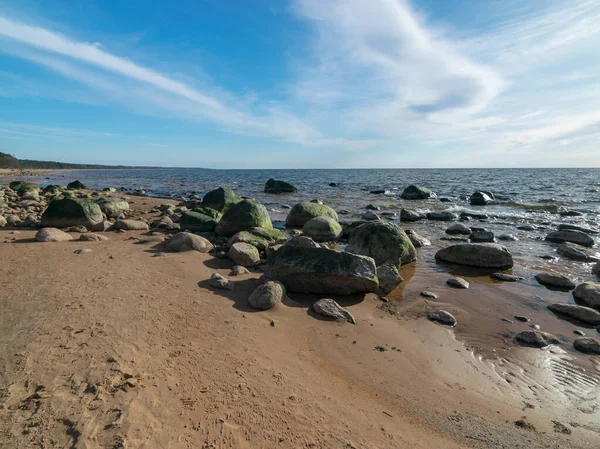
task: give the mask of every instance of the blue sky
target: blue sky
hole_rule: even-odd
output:
[[[175,2],[98,0],[3,0],[0,4],[0,150],[24,158],[94,163],[233,168],[458,167],[523,167],[600,166],[600,57],[600,2],[596,0],[280,0],[179,0]]]

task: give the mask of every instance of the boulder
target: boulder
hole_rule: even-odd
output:
[[[215,248],[214,246],[205,238],[186,232],[181,232],[176,234],[175,234],[171,240],[167,241],[165,247],[167,251],[175,252],[179,252],[195,250],[203,253],[207,253]]]
[[[303,233],[307,236],[311,238],[316,242],[324,242],[334,240],[341,236],[342,232],[342,228],[338,222],[332,218],[328,217],[317,217],[308,221],[303,228]]]
[[[180,219],[179,224],[181,229],[192,232],[213,232],[216,228],[218,221],[213,217],[195,210],[183,213]]]
[[[373,222],[361,225],[352,232],[349,238],[346,252],[370,257],[372,257],[378,266],[390,263],[398,267],[403,264],[409,263],[416,260],[417,252],[410,239],[403,230],[393,223],[385,222]]]
[[[536,330],[529,330],[518,333],[516,336],[516,340],[526,345],[541,348],[548,346],[552,344],[561,344],[560,340],[555,336],[549,333],[544,332]]]
[[[431,241],[412,230],[406,230],[405,232],[408,236],[410,240],[415,248],[419,248],[431,245]]]
[[[227,244],[230,248],[234,243],[241,242],[248,243],[254,246],[260,250],[266,250],[269,246],[284,243],[287,241],[286,236],[280,231],[276,229],[268,230],[261,228],[252,228],[251,230],[238,232],[230,238]]]
[[[412,210],[403,208],[400,213],[400,221],[409,222],[414,222],[419,221],[424,219],[425,217],[417,212]]]
[[[3,227],[7,225],[7,221],[5,217],[1,215],[0,216],[0,227]],[[1,207],[1,203],[0,205]]]
[[[229,207],[217,225],[215,231],[220,236],[225,236],[229,237],[241,231],[246,231],[256,227],[267,229],[273,229],[271,220],[266,208],[261,204],[253,200],[243,200]]]
[[[600,355],[600,340],[592,337],[578,337],[574,342],[574,348],[579,351],[586,354]]]
[[[441,221],[454,221],[457,217],[454,213],[447,211],[436,211],[432,212],[428,212],[425,217],[430,220]]]
[[[535,279],[541,284],[548,287],[552,287],[558,289],[571,290],[576,287],[575,283],[570,279],[564,275],[549,273],[543,272],[545,273],[539,273],[535,275]]]
[[[272,308],[286,297],[285,287],[279,282],[269,281],[262,284],[255,289],[248,299],[248,302],[251,307],[261,310],[267,310]]]
[[[600,230],[595,228],[588,228],[575,225],[571,224],[560,224],[558,225],[558,229],[559,231],[566,230],[576,230],[582,232],[583,232],[589,235],[594,234],[599,234]]]
[[[295,205],[291,210],[286,219],[286,225],[290,227],[302,227],[310,220],[317,217],[328,217],[338,222],[338,215],[333,209],[325,205],[307,202],[303,202]]]
[[[431,198],[435,198],[438,196],[434,192],[426,188],[416,185],[411,185],[404,189],[401,195],[401,198],[407,200],[422,200]]]
[[[340,306],[337,302],[332,299],[328,298],[324,298],[315,302],[312,307],[313,311],[318,314],[341,320],[347,321],[352,324],[356,324],[356,321],[352,314],[345,309]]]
[[[469,200],[471,205],[478,206],[484,206],[493,203],[495,199],[493,194],[491,192],[483,191],[475,191],[471,196]]]
[[[125,212],[129,210],[129,206],[128,202],[124,199],[120,198],[103,198],[96,201],[103,213],[109,218],[113,218],[115,219],[124,217]]]
[[[575,230],[565,230],[561,231],[554,231],[548,234],[544,240],[549,241],[556,243],[560,243],[569,242],[580,245],[586,247],[593,247],[595,243],[593,238],[583,232]]]
[[[596,251],[570,242],[566,242],[559,245],[557,249],[558,254],[569,259],[584,262],[594,262],[600,260],[597,255]]]
[[[547,308],[555,314],[562,315],[584,323],[596,326],[600,325],[600,312],[592,308],[573,304],[556,303],[548,305]]]
[[[146,222],[138,220],[117,220],[112,227],[113,230],[130,230],[128,231],[134,230],[138,231],[149,230],[149,226]]]
[[[261,263],[260,259],[260,255],[258,249],[254,246],[248,243],[241,242],[237,242],[232,245],[229,250],[228,257],[238,265],[246,267],[250,267],[258,265]]]
[[[265,193],[275,194],[286,193],[297,193],[297,188],[291,184],[287,182],[271,178],[266,182],[264,190]]]
[[[457,320],[452,314],[448,312],[443,310],[432,312],[427,313],[427,318],[432,321],[437,322],[441,324],[453,327],[457,324]]]
[[[202,201],[202,205],[216,210],[223,213],[230,209],[235,204],[242,200],[240,196],[227,187],[220,187],[207,193],[206,193]]]
[[[379,287],[383,294],[386,295],[393,291],[397,287],[403,282],[403,278],[400,275],[396,266],[392,264],[385,264],[377,267],[377,275],[379,282]]]
[[[317,243],[311,238],[307,236],[301,235],[302,236],[297,236],[290,240],[289,245],[293,246],[297,246],[307,248],[318,248],[321,246]]]
[[[74,239],[67,233],[61,230],[54,228],[43,228],[38,231],[35,236],[35,240],[39,242],[59,242],[70,241]]]
[[[573,290],[573,296],[576,302],[595,309],[600,310],[600,283],[587,282],[579,285]]]
[[[461,223],[456,223],[447,228],[445,232],[450,235],[471,235],[471,228]]]
[[[304,293],[349,294],[364,292],[373,292],[378,286],[375,263],[372,258],[321,248],[307,248],[289,245],[284,245],[276,254],[272,261],[268,275],[270,279],[277,280],[283,283],[289,291]]]
[[[287,242],[287,238],[285,234],[281,231],[277,229],[267,229],[259,227],[253,227],[248,231],[253,235],[257,237],[264,239],[269,245],[282,244]]]
[[[455,245],[439,250],[436,254],[436,260],[456,264],[481,268],[502,269],[507,269],[513,267],[513,261],[512,254],[504,247],[500,245],[492,243],[484,243],[478,244],[465,243]]]
[[[87,187],[82,183],[79,181],[77,180],[67,184],[67,189],[72,190],[76,190],[87,189]]]
[[[104,218],[100,207],[93,201],[86,199],[64,198],[51,201],[41,217],[41,227],[51,227],[62,228],[72,226],[85,226],[88,230],[102,222]]]

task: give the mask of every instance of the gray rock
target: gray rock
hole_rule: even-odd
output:
[[[400,213],[400,221],[409,222],[414,222],[419,221],[424,219],[425,217],[417,212],[409,209],[405,209],[403,208]]]
[[[2,227],[6,226],[7,222],[6,218],[4,216],[0,215],[0,227]]]
[[[167,251],[176,252],[190,251],[192,250],[207,253],[214,249],[214,245],[204,238],[187,232],[182,232],[175,234],[172,239],[167,242],[165,247]]]
[[[468,266],[483,268],[505,269],[512,268],[513,264],[513,259],[511,253],[504,247],[500,245],[491,243],[474,244],[464,243],[450,246],[441,250],[436,253],[436,260]]]
[[[96,234],[92,233],[82,233],[80,236],[79,240],[82,241],[105,241],[109,240],[109,238],[103,235]]]
[[[35,240],[39,242],[59,242],[70,241],[74,239],[67,233],[61,230],[54,228],[43,228],[38,231],[35,236]]]
[[[558,230],[575,230],[583,232],[587,234],[599,234],[600,230],[592,228],[588,228],[570,224],[559,224],[558,226]]]
[[[471,233],[471,228],[461,223],[456,223],[451,226],[447,228],[445,232],[450,235],[470,235]]]
[[[310,220],[317,217],[328,217],[338,221],[338,215],[333,209],[325,205],[307,202],[303,202],[295,205],[291,210],[286,219],[286,225],[290,227],[302,227]]]
[[[470,238],[471,242],[476,243],[491,243],[495,242],[495,237],[493,232],[489,231],[474,231],[470,236]]]
[[[361,218],[364,220],[373,221],[375,221],[380,219],[379,215],[378,215],[372,211],[367,211],[366,213],[362,214]]]
[[[471,205],[480,206],[484,206],[490,204],[494,202],[494,197],[492,193],[487,191],[475,191],[471,196],[469,200]]]
[[[520,276],[513,275],[500,272],[496,272],[498,273],[493,273],[491,276],[492,278],[500,281],[511,282],[515,282],[524,280],[524,278]]]
[[[137,230],[135,231],[149,230],[149,225],[145,222],[137,220],[117,220],[112,227],[115,230]]]
[[[297,188],[293,185],[287,182],[271,178],[266,182],[264,190],[265,193],[279,194],[284,193],[297,193]]]
[[[386,264],[377,267],[377,275],[379,282],[379,287],[383,294],[387,295],[402,283],[403,279],[400,275],[396,266],[392,264]]]
[[[377,265],[392,264],[398,267],[402,264],[406,264],[415,260],[417,255],[416,250],[406,233],[395,224],[387,222],[375,222],[364,224],[355,229],[350,235],[345,252],[372,257]]]
[[[221,289],[232,290],[234,286],[234,284],[227,279],[221,275],[217,273],[213,273],[211,277],[208,281],[208,283],[211,287]]]
[[[96,201],[102,211],[108,218],[112,218],[116,219],[122,217],[130,209],[129,204],[125,199],[119,198],[103,198]]]
[[[347,294],[375,291],[378,286],[375,263],[372,258],[343,252],[338,252],[323,248],[307,248],[288,245],[284,245],[276,254],[271,263],[268,278],[282,282],[288,291],[306,293]]]
[[[408,236],[410,240],[415,248],[419,248],[431,245],[431,241],[412,230],[406,230],[405,232]]]
[[[374,211],[378,211],[382,209],[380,208],[382,207],[371,204],[368,204],[365,208],[365,209]]]
[[[246,268],[242,266],[239,265],[235,265],[232,269],[230,273],[230,276],[238,276],[250,274],[250,271]]]
[[[435,198],[438,196],[434,192],[426,188],[416,185],[411,185],[404,189],[401,195],[401,198],[407,200],[421,200]]]
[[[537,227],[533,225],[527,224],[525,225],[521,225],[517,227],[518,230],[529,231],[533,231],[537,229]]]
[[[435,299],[439,298],[438,297],[438,295],[432,292],[427,291],[423,291],[419,294],[423,297]]]
[[[596,263],[592,268],[592,273],[599,277],[600,277],[600,262],[598,263]]]
[[[311,238],[316,242],[325,242],[334,240],[341,236],[342,232],[342,228],[338,222],[332,218],[328,217],[315,217],[307,222],[303,227],[303,231],[305,235]]]
[[[246,267],[250,267],[258,265],[261,263],[260,259],[260,255],[258,249],[254,246],[248,243],[238,242],[233,244],[229,250],[228,257],[238,265]]]
[[[460,277],[455,277],[447,280],[446,284],[454,288],[464,289],[468,289],[469,288],[469,284],[467,281]]]
[[[549,333],[544,332],[536,330],[527,330],[519,333],[516,336],[517,341],[527,345],[536,347],[541,348],[554,344],[561,344],[560,340],[555,336]]]
[[[217,225],[215,230],[218,235],[230,237],[241,231],[248,231],[254,228],[263,228],[269,230],[273,229],[271,220],[267,210],[263,205],[253,200],[243,200],[230,206],[224,214]]]
[[[557,249],[557,253],[562,256],[574,260],[584,262],[594,262],[600,260],[597,255],[596,250],[588,249],[580,245],[575,244],[568,242],[566,242],[559,245]]]
[[[575,349],[585,354],[600,355],[600,340],[592,337],[579,337],[574,341],[574,345]]]
[[[332,299],[328,298],[324,298],[319,300],[313,304],[312,309],[318,314],[330,317],[341,320],[347,321],[352,324],[356,324],[356,321],[352,314],[345,309],[340,306],[337,302]]]
[[[426,214],[426,218],[430,220],[441,221],[454,221],[457,217],[454,213],[447,211],[438,211],[434,212],[430,212]]]
[[[64,198],[51,201],[41,217],[41,226],[46,227],[65,228],[63,227],[83,225],[88,229],[92,229],[96,225],[102,222],[104,218],[100,207],[94,202],[90,200],[84,199]]]
[[[548,309],[557,314],[566,316],[581,322],[595,326],[600,325],[600,312],[592,308],[573,304],[556,303],[548,305]]]
[[[289,245],[307,248],[318,248],[320,247],[318,243],[317,243],[311,238],[307,236],[297,236],[290,240]]]
[[[432,321],[437,322],[443,325],[454,327],[457,323],[456,318],[450,313],[446,311],[442,310],[437,310],[439,311],[431,312],[427,313],[427,318]]]
[[[586,234],[580,231],[574,230],[564,230],[560,231],[554,231],[550,233],[546,236],[545,240],[557,243],[571,242],[585,247],[593,247],[595,243],[593,238]]]
[[[515,236],[511,234],[503,234],[499,236],[498,235],[498,240],[505,241],[518,241],[519,239]]]
[[[575,283],[570,279],[564,275],[549,273],[539,273],[535,275],[535,279],[541,284],[545,286],[552,287],[559,289],[571,290],[576,287]]]
[[[578,302],[595,309],[600,310],[600,283],[587,282],[579,285],[573,290],[573,296],[577,302]]]
[[[257,287],[248,299],[248,302],[253,308],[261,310],[267,310],[272,308],[279,303],[285,298],[285,288],[280,282],[269,281]]]

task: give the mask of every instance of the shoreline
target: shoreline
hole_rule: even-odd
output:
[[[49,437],[63,445],[69,441],[70,427],[103,447],[121,443],[189,447],[321,447],[390,447],[514,447],[526,443],[529,448],[590,447],[600,434],[597,408],[600,359],[575,353],[567,344],[540,350],[516,346],[513,334],[539,323],[544,330],[572,338],[573,325],[528,302],[532,297],[543,296],[545,301],[563,301],[566,295],[528,283],[500,284],[470,270],[457,270],[472,283],[468,290],[453,290],[444,284],[453,271],[430,263],[440,243],[419,249],[417,262],[400,267],[404,282],[382,302],[377,295],[333,296],[357,318],[357,326],[315,318],[309,305],[321,296],[289,293],[289,299],[265,312],[256,312],[246,302],[266,268],[262,264],[243,277],[229,277],[232,261],[193,251],[153,257],[162,250],[159,242],[138,243],[150,237],[146,231],[104,232],[110,241],[35,243],[33,230],[0,227],[0,275],[7,280],[0,296],[3,318],[0,322],[0,392],[0,435],[18,435],[18,447],[29,447]],[[160,214],[151,211],[155,206],[179,201],[130,195],[131,218],[153,220]],[[451,329],[427,321],[426,312],[441,308],[458,318],[458,325]],[[236,283],[232,291],[210,289],[203,283],[215,271]],[[501,321],[516,315],[528,315],[530,323]],[[424,289],[439,294],[438,300],[420,297]],[[521,420],[536,430],[514,425]],[[93,252],[74,254],[85,247]],[[417,229],[419,223],[402,226]]]

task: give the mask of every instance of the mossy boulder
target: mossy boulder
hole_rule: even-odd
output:
[[[215,209],[208,207],[196,207],[191,211],[196,212],[205,215],[212,218],[218,222],[220,219],[222,215],[223,214]]]
[[[87,189],[87,188],[84,184],[77,180],[76,180],[68,184],[67,185],[67,189],[72,190],[76,190]]]
[[[397,267],[415,260],[417,252],[409,237],[403,230],[393,223],[385,222],[371,222],[364,224],[356,229],[351,233],[346,250],[347,252],[360,255],[372,257],[375,261],[377,265],[391,264]]]
[[[123,216],[127,210],[129,212],[129,203],[125,199],[119,198],[103,198],[96,201],[103,213],[109,218],[119,218]]]
[[[500,269],[507,269],[513,267],[513,257],[509,250],[499,244],[489,243],[474,244],[468,243],[463,244],[453,245],[446,248],[442,249],[436,253],[436,260],[456,264],[481,268]]]
[[[405,188],[401,196],[402,199],[411,200],[422,200],[431,198],[435,198],[438,196],[434,192],[429,189],[422,187],[418,185],[411,185]]]
[[[30,182],[22,181],[12,181],[9,186],[12,190],[16,192],[18,196],[22,197],[29,192],[34,192],[38,193],[40,189],[39,185]]]
[[[267,229],[273,229],[271,220],[267,210],[263,205],[253,200],[242,200],[229,208],[222,217],[215,230],[219,236],[232,236],[238,232],[249,230],[256,227]]]
[[[242,200],[240,196],[230,189],[226,187],[220,187],[205,194],[202,203],[203,207],[208,207],[223,213],[230,209],[235,204],[236,204]]]
[[[62,192],[65,189],[61,186],[57,185],[52,185],[52,184],[45,187],[44,186],[43,193],[45,194],[52,195],[56,195]]]
[[[302,227],[310,220],[317,217],[328,217],[338,221],[338,216],[335,210],[325,205],[316,203],[304,202],[295,205],[291,210],[286,219],[286,225],[290,227]]]
[[[342,228],[338,222],[332,218],[328,217],[317,217],[308,221],[303,228],[303,233],[307,236],[311,238],[316,242],[324,242],[337,239],[342,233]]]
[[[217,220],[211,216],[205,214],[195,210],[183,213],[180,219],[179,223],[181,230],[186,230],[192,232],[214,232],[218,222]]]
[[[275,253],[267,276],[271,279],[281,281],[288,291],[303,293],[334,294],[349,294],[375,291],[378,286],[377,273],[375,263],[372,258],[321,248],[310,248],[288,245],[284,245]]]
[[[279,194],[282,193],[293,193],[297,192],[297,188],[293,185],[285,181],[277,180],[271,178],[266,182],[264,190],[265,193]]]
[[[248,231],[241,231],[232,236],[228,243],[229,248],[235,243],[242,242],[252,245],[260,250],[265,250],[271,246],[287,242],[286,236],[281,231],[274,229],[253,228]]]
[[[426,217],[425,216],[415,211],[408,209],[403,208],[400,213],[400,221],[407,222],[414,222],[422,220]]]
[[[74,226],[83,226],[90,229],[102,222],[104,218],[100,206],[93,201],[85,199],[65,198],[51,201],[47,208],[41,216],[41,227],[49,227],[62,228]]]

